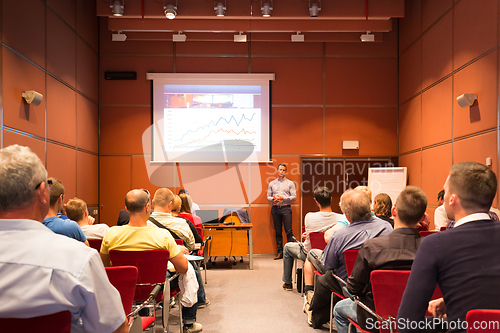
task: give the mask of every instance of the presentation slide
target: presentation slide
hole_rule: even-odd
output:
[[[263,80],[260,73],[258,80],[249,81],[249,74],[229,75],[217,75],[203,74],[197,80],[194,74],[182,74],[175,80],[176,74],[167,74],[168,78],[157,79],[153,77],[153,113],[152,162],[260,162],[267,162],[271,159],[270,134],[269,76]],[[239,80],[234,78],[240,76]]]

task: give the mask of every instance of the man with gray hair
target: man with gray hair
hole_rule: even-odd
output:
[[[61,311],[70,311],[72,315],[71,332],[129,332],[120,296],[117,290],[110,284],[98,253],[92,249],[67,237],[56,234],[41,224],[49,209],[50,191],[46,171],[41,161],[29,148],[14,145],[0,150],[0,275],[0,291],[0,318],[19,318],[43,316]]]
[[[344,280],[347,280],[347,274],[344,257],[344,252],[348,250],[358,250],[364,242],[369,239],[390,234],[393,230],[390,224],[383,220],[372,216],[370,207],[371,199],[364,191],[354,190],[350,189],[343,193],[340,199],[340,206],[342,211],[350,223],[349,225],[335,232],[324,249],[322,259],[325,265],[317,264],[316,268],[324,274],[317,279],[314,295],[311,299],[310,294],[305,298],[309,301],[305,306],[306,313],[308,316],[308,323],[315,328],[321,328],[330,318],[330,306],[332,290],[340,294],[342,293],[341,287],[331,273],[335,274]],[[309,253],[308,259],[310,261],[315,259]],[[340,299],[335,296],[334,304]]]

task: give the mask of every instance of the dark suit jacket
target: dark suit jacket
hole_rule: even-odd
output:
[[[352,272],[347,281],[347,288],[350,293],[358,296],[363,303],[374,310],[374,303],[371,288],[369,281],[371,272],[375,270],[410,270],[417,251],[422,239],[417,229],[407,228],[400,228],[395,230],[389,235],[371,239],[363,243],[360,249]],[[357,308],[357,321],[361,327],[366,328],[366,319],[372,315],[359,306]]]

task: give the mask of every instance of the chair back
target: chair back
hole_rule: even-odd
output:
[[[448,228],[446,226],[442,226],[440,229],[440,231],[444,231]]]
[[[88,239],[89,245],[90,247],[96,249],[99,253],[100,251],[103,239]]]
[[[425,231],[419,231],[420,235],[423,237],[425,237],[432,234],[440,232],[438,231],[434,231],[436,230],[430,231],[431,230],[427,230]]]
[[[164,283],[166,278],[167,268],[170,252],[165,249],[158,249],[160,250],[136,251],[119,251],[113,250],[109,251],[111,261],[113,266],[133,266],[137,267],[138,271],[137,285],[134,298],[134,301],[143,301],[147,299],[153,288],[153,285],[157,283]],[[157,298],[158,301],[162,299],[162,293],[160,293]]]
[[[406,287],[410,272],[409,270],[404,271],[386,270],[376,270],[371,273],[370,281],[372,285],[372,289],[376,313],[386,319],[390,316],[394,318],[393,328],[395,328],[397,315],[403,294]],[[381,325],[380,332],[382,333],[391,331],[388,329],[382,329],[387,325]]]
[[[344,252],[344,256],[347,274],[349,277],[353,269],[356,259],[358,255],[359,250],[348,250]]]
[[[181,239],[174,239],[177,245],[183,245],[183,240]]]
[[[311,243],[311,249],[317,249],[324,250],[324,249],[326,246],[327,245],[324,239],[324,232],[313,232],[309,233],[310,245]]]
[[[500,333],[500,310],[492,309],[475,309],[467,312],[466,318],[467,326],[467,333],[481,333],[485,332],[492,333]]]
[[[71,333],[71,314],[68,310],[59,312],[43,316],[27,318],[0,318],[0,332],[14,332],[27,330],[28,331],[32,329],[39,333]]]
[[[137,282],[138,272],[137,267],[133,266],[118,266],[114,267],[106,267],[106,272],[109,280],[112,285],[119,291],[121,298],[123,307],[126,315],[130,313],[132,308],[135,292]]]

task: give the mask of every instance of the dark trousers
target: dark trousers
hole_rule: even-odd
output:
[[[287,242],[293,242],[292,223],[292,212],[290,206],[280,207],[276,206],[272,206],[271,212],[274,224],[275,232],[276,236],[277,252],[279,253],[283,253],[282,227],[283,225],[287,236]]]
[[[331,312],[330,306],[332,290],[341,295],[342,295],[342,291],[338,281],[333,277],[330,269],[316,280],[314,295],[311,301],[310,308],[312,311],[312,324],[314,329],[320,328],[330,320],[330,310]],[[333,306],[342,299],[334,295]]]

